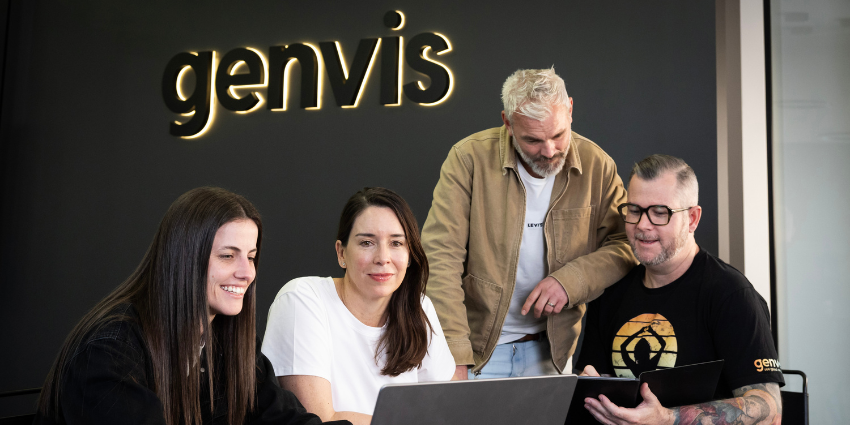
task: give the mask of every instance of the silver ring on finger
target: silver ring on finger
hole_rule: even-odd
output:
[[[555,304],[551,302],[548,302],[545,304],[553,308],[556,306]]]

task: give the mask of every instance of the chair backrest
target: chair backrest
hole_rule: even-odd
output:
[[[783,369],[782,372],[785,375],[797,375],[802,377],[802,392],[786,391],[781,391],[782,403],[782,421],[783,425],[808,425],[808,402],[807,379],[806,375],[802,371]]]
[[[0,418],[0,425],[31,425],[35,418],[35,412],[30,414],[20,415],[2,418]],[[0,393],[0,398],[20,396],[35,394],[40,392],[42,388],[32,388],[30,389],[19,390],[4,392]]]

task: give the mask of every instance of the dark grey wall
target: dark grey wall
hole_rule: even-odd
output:
[[[0,125],[2,180],[0,335],[0,391],[40,385],[63,338],[83,313],[134,270],[167,206],[182,192],[199,185],[218,185],[242,194],[254,202],[265,217],[264,253],[258,281],[258,333],[264,331],[266,311],[277,290],[289,279],[304,275],[339,275],[333,252],[336,220],[344,201],[360,187],[380,185],[396,190],[409,201],[421,223],[427,214],[440,166],[452,144],[470,133],[499,124],[501,82],[516,68],[556,66],[575,102],[573,129],[601,145],[616,161],[623,176],[634,162],[656,151],[685,157],[700,177],[704,215],[697,238],[708,251],[717,252],[714,1],[536,1],[534,10],[525,10],[515,1],[470,2],[436,1],[308,2],[259,1],[245,2],[119,2],[90,0],[81,2],[12,2],[3,74]],[[373,72],[357,109],[336,108],[326,80],[321,111],[303,111],[293,103],[287,112],[257,111],[243,116],[218,108],[210,133],[190,141],[169,136],[167,123],[176,118],[165,106],[159,91],[163,69],[171,57],[182,51],[216,50],[221,56],[232,48],[250,46],[266,52],[270,45],[339,40],[349,62],[360,38],[397,35],[382,25],[383,13],[394,8],[405,12],[407,24],[399,33],[407,40],[424,31],[442,32],[451,42],[454,51],[439,57],[455,74],[455,90],[444,104],[426,108],[404,99],[402,106],[390,108],[378,105],[379,72]]]

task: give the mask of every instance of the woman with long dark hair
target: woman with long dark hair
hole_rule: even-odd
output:
[[[346,271],[343,278],[303,277],[289,282],[279,292],[270,310],[262,351],[271,360],[282,387],[295,393],[307,409],[324,419],[347,419],[357,425],[370,423],[379,389],[383,384],[451,380],[455,366],[433,306],[424,293],[428,275],[428,263],[420,241],[417,223],[407,203],[392,191],[381,188],[364,188],[349,199],[341,215],[335,248],[339,265]]]
[[[191,190],[178,198],[167,211],[143,260],[131,276],[83,317],[66,340],[46,380],[40,401],[36,424],[229,424],[268,423],[291,424],[320,423],[319,418],[306,412],[294,396],[277,385],[268,360],[258,351],[255,328],[255,278],[262,238],[262,221],[255,207],[243,197],[223,189],[205,187]]]

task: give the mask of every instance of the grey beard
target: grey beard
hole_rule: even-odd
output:
[[[539,165],[530,157],[526,155],[524,151],[521,150],[514,139],[513,145],[517,153],[526,165],[530,167],[534,173],[542,177],[546,177],[557,174],[562,170],[565,164],[566,155],[566,151],[564,151],[558,162],[549,166],[544,168]]]
[[[636,248],[636,245],[634,241],[629,241],[630,246],[635,256],[642,265],[649,266],[656,266],[662,264],[674,257],[684,248],[687,237],[687,230],[685,227],[682,232],[680,232],[672,242],[672,245],[662,245],[662,250],[653,258],[645,259],[640,257]],[[636,231],[634,236],[635,240],[645,237],[645,234]]]

